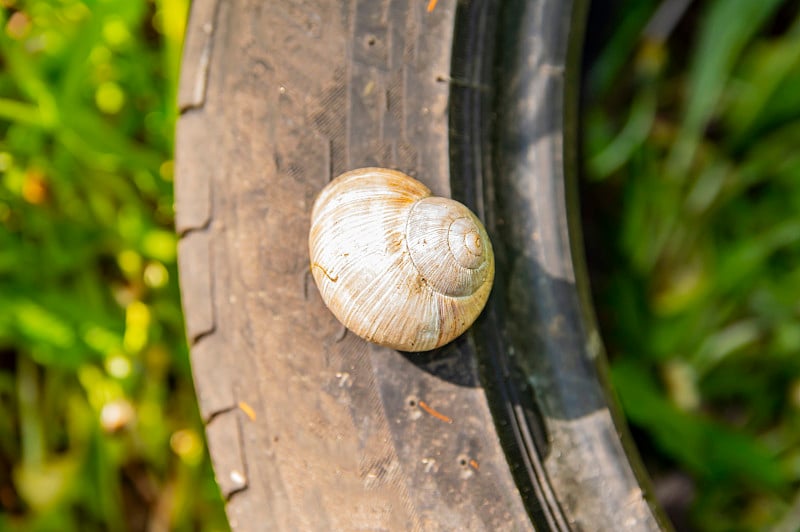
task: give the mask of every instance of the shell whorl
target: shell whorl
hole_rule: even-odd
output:
[[[464,206],[453,200],[431,196],[430,190],[421,183],[399,172],[377,168],[366,168],[345,173],[334,180],[321,192],[314,205],[309,240],[311,271],[324,301],[336,317],[349,329],[370,341],[405,351],[422,351],[432,349],[451,341],[469,327],[482,309],[490,292],[494,273],[494,263],[490,241],[480,221]]]
[[[486,260],[486,244],[488,236],[479,221],[471,212],[458,202],[446,198],[428,197],[420,200],[413,205],[409,213],[406,228],[406,239],[411,259],[422,277],[433,289],[442,294],[454,297],[465,297],[475,292],[486,280],[490,264]]]

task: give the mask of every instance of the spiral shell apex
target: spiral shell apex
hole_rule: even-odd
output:
[[[379,168],[363,168],[340,175],[323,189],[313,206],[309,242],[311,272],[324,302],[336,317],[350,330],[369,341],[403,351],[426,351],[448,343],[463,333],[480,314],[490,293],[494,276],[494,259],[490,241],[483,225],[468,208],[454,200],[432,196],[430,190],[420,182],[400,172]]]

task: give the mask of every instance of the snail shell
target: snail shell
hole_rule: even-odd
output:
[[[444,345],[463,333],[479,315],[490,293],[494,275],[494,256],[486,230],[476,216],[465,206],[454,200],[431,196],[431,191],[420,182],[400,172],[379,168],[364,168],[345,173],[333,180],[322,190],[313,207],[309,240],[311,271],[325,304],[348,329],[369,341],[403,351],[425,351]]]

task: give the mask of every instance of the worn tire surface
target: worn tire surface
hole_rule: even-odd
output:
[[[439,0],[431,11],[423,0],[194,0],[184,52],[176,153],[176,210],[182,295],[197,393],[217,478],[233,530],[656,530],[660,524],[628,460],[598,377],[603,374],[599,345],[576,286],[572,252],[578,231],[568,222],[564,164],[573,156],[565,147],[564,122],[570,120],[564,71],[570,34],[581,31],[582,11],[567,1],[512,2]],[[408,354],[370,345],[343,330],[323,304],[308,272],[307,237],[311,205],[318,191],[337,174],[363,165],[397,168],[425,182],[437,195],[456,196],[485,220],[498,254],[498,278],[486,312],[467,335],[431,354]]]

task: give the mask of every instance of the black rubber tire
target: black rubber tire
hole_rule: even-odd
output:
[[[569,222],[575,196],[565,184],[574,178],[574,102],[584,7],[565,0],[495,1],[336,0],[194,0],[184,53],[176,157],[176,209],[182,294],[197,393],[217,478],[233,530],[656,530],[663,525],[625,452],[601,381],[604,374],[600,342],[588,309],[577,225]],[[496,249],[498,273],[488,307],[471,331],[448,346],[427,354],[408,354],[373,346],[345,332],[323,305],[308,274],[307,235],[311,205],[318,191],[336,174],[362,166],[387,166],[416,176],[439,195],[453,195],[484,218]]]

